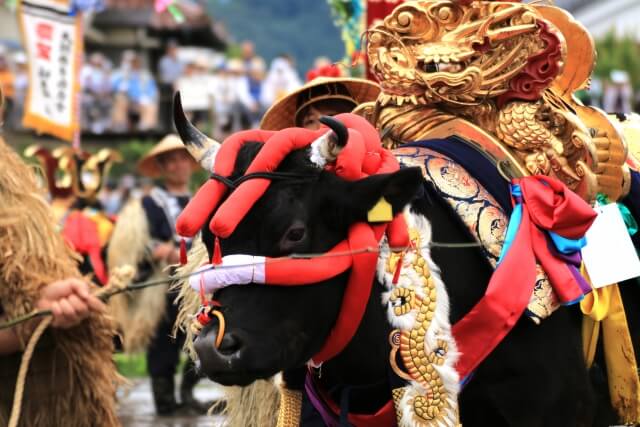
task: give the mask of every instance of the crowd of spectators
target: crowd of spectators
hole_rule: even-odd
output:
[[[195,124],[209,129],[215,137],[221,138],[235,131],[257,126],[265,110],[278,98],[302,85],[292,58],[286,55],[279,56],[272,61],[268,71],[264,59],[255,53],[253,43],[246,41],[241,44],[241,55],[237,58],[230,58],[219,64],[212,64],[204,57],[196,57],[183,64],[178,64],[173,47],[169,47],[160,62],[160,69],[167,71],[162,74],[166,77],[164,84],[169,86],[171,91],[177,90],[181,91],[184,110]],[[181,66],[182,73],[173,72]]]
[[[94,134],[113,133],[141,133],[156,131],[162,133],[169,130],[172,94],[177,90],[182,91],[184,108],[194,122],[219,138],[238,130],[256,126],[266,109],[278,98],[302,85],[292,57],[284,54],[276,58],[268,65],[255,51],[253,43],[249,41],[242,42],[238,57],[214,60],[211,55],[181,55],[181,47],[171,40],[156,65],[152,64],[149,55],[130,50],[122,51],[118,63],[100,52],[92,52],[85,58],[80,75],[82,88],[81,105],[81,124],[83,131]],[[14,130],[20,130],[28,81],[26,57],[21,53],[11,56],[0,50],[0,80],[7,103],[5,110],[5,126]]]
[[[82,75],[83,95],[83,128],[97,134],[108,129],[112,132],[145,132],[171,122],[170,114],[172,94],[178,89],[182,94],[183,108],[193,122],[218,138],[223,138],[227,135],[238,130],[257,126],[264,111],[279,97],[301,85],[293,60],[285,55],[274,59],[267,72],[265,61],[255,53],[253,43],[247,41],[242,43],[239,57],[216,61],[206,54],[186,57],[180,56],[180,47],[174,42],[169,42],[163,55],[158,62],[156,72],[152,73],[139,54],[131,51],[124,51],[119,69],[113,71],[109,61],[99,53],[92,54],[84,67]]]

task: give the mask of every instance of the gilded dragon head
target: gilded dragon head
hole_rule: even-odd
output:
[[[396,105],[444,103],[453,106],[476,105],[494,97],[500,105],[512,99],[531,100],[539,98],[541,93],[561,71],[564,49],[563,36],[530,5],[508,2],[429,0],[404,2],[380,23],[369,30],[368,55],[373,72],[381,83],[383,94],[379,100],[385,105],[391,102]]]

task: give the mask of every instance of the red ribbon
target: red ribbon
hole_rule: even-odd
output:
[[[548,247],[549,243],[544,231],[550,231],[570,239],[578,239],[584,236],[597,214],[588,204],[559,181],[545,176],[534,176],[514,180],[521,188],[523,196],[522,220],[513,244],[492,276],[484,296],[467,315],[453,326],[452,331],[461,355],[456,367],[461,379],[466,378],[493,350],[513,327],[528,305],[536,280],[536,260],[542,265],[555,291],[563,301],[572,301],[583,294],[565,262],[555,257]]]

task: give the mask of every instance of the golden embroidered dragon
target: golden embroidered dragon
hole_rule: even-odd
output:
[[[451,336],[447,310],[448,300],[443,286],[439,289],[425,254],[417,249],[401,254],[391,253],[384,263],[387,278],[385,282],[389,289],[388,298],[390,322],[397,328],[391,332],[390,341],[391,348],[390,361],[393,370],[399,377],[408,381],[410,385],[392,390],[394,402],[398,415],[399,425],[408,426],[437,425],[457,425],[457,404],[455,399],[458,379],[453,367],[457,359],[455,345]],[[413,247],[420,249],[423,241],[419,228],[410,228],[409,232]],[[402,264],[396,285],[388,283],[389,279],[398,268],[398,264]],[[411,407],[409,413],[402,413],[403,408]],[[453,346],[453,354],[448,353]],[[401,363],[397,363],[398,353]]]

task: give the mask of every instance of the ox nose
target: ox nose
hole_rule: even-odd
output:
[[[226,356],[230,356],[234,354],[239,352],[241,348],[241,341],[237,336],[232,333],[226,333],[223,337],[221,342],[217,350],[221,354]]]
[[[242,348],[242,342],[238,336],[232,332],[228,332],[223,335],[220,345],[216,348],[215,343],[218,332],[218,328],[213,327],[206,334],[198,336],[193,344],[202,363],[206,361],[213,362],[227,360],[239,354]]]

